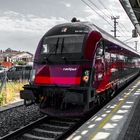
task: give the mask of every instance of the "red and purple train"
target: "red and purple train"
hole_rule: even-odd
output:
[[[104,31],[93,24],[86,22],[73,22],[71,23],[61,24],[54,27],[47,32],[42,38],[37,48],[34,60],[34,64],[31,79],[30,84],[24,86],[24,90],[20,92],[21,98],[25,100],[25,104],[30,101],[37,103],[40,107],[41,112],[43,112],[51,116],[77,116],[82,115],[94,108],[95,104],[100,104],[104,100],[109,100],[114,93],[118,89],[135,77],[139,75],[139,66],[140,54],[134,50],[130,48],[120,41],[110,35]]]

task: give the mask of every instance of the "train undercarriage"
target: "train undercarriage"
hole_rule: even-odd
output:
[[[39,87],[27,85],[25,85],[24,88],[24,90],[20,92],[20,94],[21,98],[25,100],[25,105],[29,105],[33,103],[37,103],[39,106],[41,112],[47,114],[51,116],[75,116],[82,116],[89,112],[91,110],[96,106],[100,106],[101,105],[106,101],[110,100],[111,96],[112,94],[113,96],[113,90],[111,89],[104,93],[98,94],[96,94],[94,89],[86,88],[87,87],[81,88],[62,88],[54,86],[55,87]]]

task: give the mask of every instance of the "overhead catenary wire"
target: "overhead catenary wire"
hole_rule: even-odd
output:
[[[111,14],[109,14],[109,16],[107,15],[103,12],[101,10],[99,10],[101,8],[97,7],[97,5],[95,3],[93,3],[93,1],[90,0],[88,0],[95,7],[97,8],[97,10],[101,11],[101,12],[105,16],[110,20],[110,16]],[[126,36],[126,34],[124,32],[122,32],[120,30],[117,31],[120,33],[122,36]],[[102,5],[102,3],[100,3],[100,4],[105,8],[105,6]],[[115,28],[113,27],[113,28]],[[101,2],[101,1],[100,1]]]
[[[106,8],[106,7],[102,1],[100,0],[97,1],[106,9],[106,10],[111,16],[115,16],[113,15],[113,11],[109,8]],[[124,29],[128,32],[129,32],[125,26],[121,23],[120,22],[121,26],[123,26]]]
[[[134,38],[131,38],[133,37],[130,38],[125,40],[122,42],[126,42]]]
[[[102,6],[107,12],[110,16],[112,15],[113,16],[109,10],[108,11],[108,7],[107,9],[106,7],[102,1],[100,0],[97,1],[101,4],[99,5],[103,5]]]
[[[80,0],[85,4],[98,15],[103,19],[112,27],[114,26],[108,21],[99,13],[94,9],[86,2],[84,0]]]
[[[113,11],[110,8],[107,8],[101,0],[98,0],[99,3],[100,3],[100,5],[102,5],[103,8],[106,9],[106,11],[107,11],[108,15],[110,15],[110,16],[114,16]],[[118,24],[119,28],[121,28],[121,30],[124,31],[122,30],[122,27],[123,27],[123,29],[127,32],[129,32],[125,26],[121,23]],[[120,26],[120,25],[122,25]],[[121,26],[123,26],[121,27]]]
[[[100,10],[98,9],[100,9],[96,4],[91,1],[93,0],[88,0],[93,6],[94,4],[94,8],[95,6],[97,10],[101,11],[101,13],[105,16],[110,19],[110,14],[109,16]]]
[[[80,0],[85,4],[105,21],[113,28],[114,28],[113,25],[105,18],[106,16],[107,18],[111,19],[110,16],[108,16],[103,12],[101,10],[99,10],[101,8],[97,7],[97,5],[94,4],[91,0],[88,0],[90,2],[90,4],[86,2],[84,0]],[[118,30],[118,31],[122,36],[127,36],[123,34],[123,33]],[[92,4],[97,9],[96,11],[90,4]],[[97,10],[101,11],[102,14],[99,13],[99,12],[97,12]],[[102,14],[104,14],[102,15]],[[105,15],[103,16],[103,15]],[[105,16],[105,17],[104,16]]]
[[[129,35],[128,34],[124,36],[127,38],[127,37],[131,37],[131,38],[129,38],[123,41],[124,43],[128,43],[128,40],[130,42],[129,40],[133,39],[131,32],[133,30],[129,27],[128,29],[127,26],[124,24],[123,20],[122,22],[119,22],[118,27],[122,28],[122,31],[126,33],[129,32]],[[110,16],[112,14],[113,15],[114,12],[113,11],[111,8],[109,8],[109,6],[106,8],[106,5],[104,4],[104,2],[102,2],[102,0],[97,0],[100,3],[100,5],[102,5],[106,10]],[[140,11],[138,11],[133,9],[133,10],[135,13],[140,13]],[[116,9],[118,12],[121,12],[118,10],[118,8]],[[118,3],[118,7],[120,3]],[[119,37],[123,37],[123,36],[119,36]],[[131,42],[134,42],[134,41],[131,41]],[[116,3],[117,4],[117,3]],[[116,6],[117,6],[117,5]],[[133,27],[132,27],[133,28]],[[127,41],[127,42],[126,41]]]

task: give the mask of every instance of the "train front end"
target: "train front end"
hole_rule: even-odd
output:
[[[82,25],[79,23],[71,23],[69,24],[65,24],[56,26],[47,32],[41,40],[39,44],[35,55],[33,72],[31,78],[30,84],[24,86],[24,90],[20,92],[21,97],[27,102],[30,100],[39,104],[41,112],[45,113],[51,116],[80,116],[89,110],[90,106],[89,101],[89,96],[92,97],[94,93],[94,89],[89,87],[92,79],[90,79],[92,72],[92,61],[85,58],[85,48],[87,40],[90,30],[86,25]]]

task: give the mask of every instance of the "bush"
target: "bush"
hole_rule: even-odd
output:
[[[0,104],[1,106],[4,99],[2,92],[0,95]]]
[[[26,65],[26,62],[24,61],[18,61],[14,62],[16,65]]]

